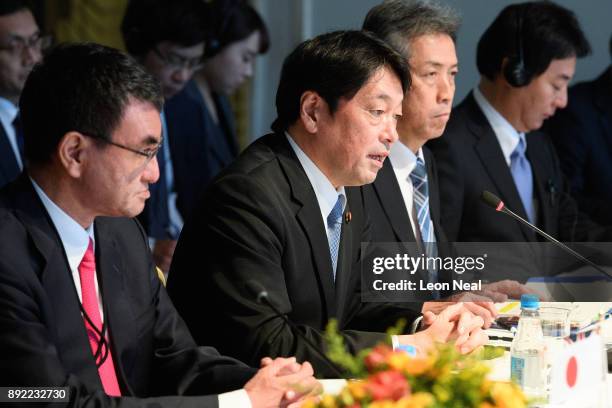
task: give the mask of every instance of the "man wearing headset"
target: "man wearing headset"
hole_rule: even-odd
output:
[[[503,242],[533,242],[539,239],[533,231],[512,218],[500,215],[481,201],[482,190],[488,190],[500,197],[510,209],[560,240],[575,241],[609,240],[610,232],[598,227],[579,212],[573,199],[567,194],[558,159],[548,135],[538,132],[544,121],[567,104],[567,87],[575,72],[576,60],[590,53],[590,47],[574,14],[569,10],[550,2],[539,1],[511,5],[505,8],[483,34],[478,44],[477,64],[481,77],[480,83],[453,111],[443,136],[429,144],[437,160],[441,201],[441,223],[450,241]]]

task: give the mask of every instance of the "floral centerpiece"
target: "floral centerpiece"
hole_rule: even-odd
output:
[[[345,350],[342,337],[338,335],[335,323],[333,322],[327,327],[326,338],[329,350],[328,356],[338,365],[346,370],[348,377],[353,378],[337,395],[326,395],[305,402],[304,408],[338,408],[343,407],[360,408],[467,408],[471,407],[486,408],[522,408],[526,406],[526,398],[518,386],[509,382],[494,382],[486,378],[490,368],[481,360],[486,357],[493,357],[500,352],[495,349],[484,349],[467,356],[462,355],[451,345],[438,345],[424,357],[412,357],[402,351],[395,351],[388,345],[382,344],[353,356]]]

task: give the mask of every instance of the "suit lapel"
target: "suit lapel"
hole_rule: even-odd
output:
[[[337,311],[337,315],[340,319],[344,313],[344,305],[348,302],[345,302],[346,297],[351,295],[347,292],[353,271],[352,269],[353,265],[352,261],[353,245],[361,245],[353,242],[353,225],[347,221],[346,214],[351,212],[350,206],[351,202],[352,188],[346,188],[347,199],[347,203],[343,214],[342,221],[341,238],[339,246],[337,270],[335,284],[335,295]]]
[[[415,242],[416,240],[408,214],[398,182],[392,167],[391,159],[386,159],[373,184],[374,190],[389,222],[396,236],[397,242]]]
[[[326,237],[326,229],[323,223],[319,206],[313,188],[310,183],[294,152],[286,139],[285,135],[277,134],[272,138],[275,144],[271,147],[277,154],[280,164],[288,180],[293,200],[295,204],[295,215],[309,242],[311,249],[312,261],[315,266],[318,279],[325,298],[328,318],[336,316],[335,293],[332,268],[329,247]]]
[[[87,336],[79,305],[80,304],[65,253],[58,234],[25,173],[16,185],[19,190],[16,200],[16,215],[23,223],[31,237],[33,243],[40,255],[41,284],[45,289],[51,306],[53,323],[48,326],[49,330],[56,340],[57,350],[66,367],[70,367],[85,383],[101,389],[102,387]]]
[[[442,232],[440,221],[440,199],[438,187],[438,179],[435,164],[435,159],[427,147],[423,146],[423,151],[427,171],[429,191],[429,198],[430,216],[434,226],[436,241],[439,242],[446,241],[446,239]]]
[[[116,357],[115,369],[119,378],[128,378],[136,359],[129,360],[122,357],[126,350],[134,350],[138,348],[134,343],[136,334],[132,323],[135,319],[134,312],[130,304],[130,298],[125,289],[125,282],[123,273],[125,269],[122,264],[122,254],[111,232],[107,231],[103,218],[98,218],[95,223],[96,245],[96,269],[100,290],[102,294],[104,303],[105,321],[108,327],[108,332],[113,352]],[[128,395],[133,395],[131,388]],[[124,380],[123,384],[129,387]]]
[[[466,101],[469,105],[468,116],[469,114],[468,126],[470,130],[476,137],[475,150],[494,185],[499,193],[500,197],[504,202],[507,207],[525,219],[527,218],[526,213],[519,195],[511,173],[496,136],[485,116],[477,104],[471,93]],[[533,233],[521,224],[517,224],[522,231],[526,239],[530,241],[533,239]]]

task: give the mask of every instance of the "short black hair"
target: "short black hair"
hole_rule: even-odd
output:
[[[406,57],[409,57],[408,42],[423,35],[440,34],[446,34],[455,42],[457,37],[457,32],[460,26],[460,18],[456,11],[450,7],[434,1],[414,0],[389,0],[379,4],[369,11],[364,21],[362,28],[373,33],[381,38]]]
[[[525,69],[531,78],[539,76],[546,71],[552,60],[568,58],[573,56],[580,58],[589,54],[591,49],[574,13],[563,7],[548,1],[536,1],[511,5],[504,8],[480,38],[477,49],[477,66],[480,74],[492,81],[501,73],[504,60],[508,58],[517,58],[519,53],[519,46],[518,35],[520,35],[523,52],[523,61]],[[519,34],[519,21],[521,21],[521,29]]]
[[[243,0],[214,0],[209,3],[207,7],[206,16],[210,26],[207,44],[205,52],[205,57],[211,57],[215,55],[228,45],[248,38],[253,32],[259,32],[260,38],[258,52],[263,55],[268,50],[270,43],[269,33],[266,24],[254,8]]]
[[[277,118],[272,125],[272,129],[277,132],[283,132],[299,118],[300,100],[303,93],[307,91],[315,91],[328,103],[332,115],[336,110],[340,99],[351,99],[379,69],[386,67],[395,73],[400,81],[404,92],[411,85],[405,58],[373,34],[362,31],[337,31],[318,36],[302,43],[285,59],[276,96]]]
[[[122,35],[128,52],[132,55],[138,57],[144,56],[161,42],[168,41],[184,47],[189,47],[205,42],[206,32],[203,10],[204,6],[202,0],[130,0],[127,7],[121,26]]]
[[[91,43],[73,44],[66,43],[55,46],[44,57],[42,61],[33,68],[26,81],[20,100],[20,113],[24,136],[25,157],[28,163],[37,164],[48,162],[53,155],[59,142],[65,134],[71,131],[77,131],[90,136],[111,140],[112,134],[119,124],[130,98],[150,103],[161,111],[163,99],[158,82],[133,58],[113,48]]]
[[[30,10],[30,2],[23,0],[2,0],[0,3],[0,16],[10,15],[18,12],[24,10]]]

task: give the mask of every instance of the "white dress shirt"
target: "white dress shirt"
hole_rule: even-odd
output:
[[[23,169],[23,165],[17,142],[17,138],[13,122],[19,111],[17,107],[12,102],[7,99],[0,97],[0,122],[3,127],[15,156],[18,165],[21,170]]]
[[[511,161],[511,155],[519,143],[520,139],[523,139],[526,144],[525,134],[517,131],[488,101],[478,88],[474,88],[473,93],[476,102],[483,112],[495,134],[502,151],[508,167],[510,167]]]
[[[51,200],[34,180],[30,179],[36,192],[40,198],[54,225],[60,237],[60,240],[64,248],[79,299],[82,303],[82,297],[80,279],[78,268],[89,244],[89,238],[93,241],[95,251],[94,224],[85,229]],[[219,408],[227,408],[238,407],[251,408],[250,398],[244,389],[241,389],[230,392],[219,394]],[[98,288],[97,271],[94,274],[95,290],[98,301],[102,322],[104,318],[102,304],[102,298]]]
[[[404,203],[408,213],[414,235],[418,240],[421,236],[421,232],[419,228],[419,224],[414,206],[414,188],[411,180],[410,175],[416,166],[418,157],[425,163],[425,159],[421,147],[416,154],[400,141],[392,145],[389,156],[392,166],[394,172],[398,182]],[[430,228],[435,233],[433,222],[430,216]]]
[[[82,227],[79,223],[67,214],[49,198],[41,188],[34,180],[30,179],[36,192],[41,200],[55,227],[58,233],[65,252],[78,296],[82,303],[82,298],[80,276],[78,269],[88,247],[90,238],[92,241],[95,249],[94,227],[93,223],[86,229]],[[94,274],[95,289],[102,322],[104,318],[102,298],[98,288],[97,270]]]
[[[320,169],[316,165],[297,144],[287,132],[286,137],[295,153],[307,176],[314,190],[319,206],[323,222],[327,232],[328,244],[331,240],[330,233],[327,223],[327,219],[338,199],[339,194],[344,197],[342,210],[346,209],[346,197],[345,190],[343,186],[336,190],[330,181]]]

